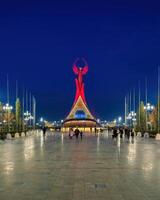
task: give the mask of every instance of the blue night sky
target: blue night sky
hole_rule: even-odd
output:
[[[87,1],[52,1],[52,3],[45,1],[26,1],[12,2],[6,1],[0,4],[0,85],[1,91],[0,95],[3,100],[5,99],[5,78],[7,73],[9,74],[12,93],[14,93],[15,87],[15,81],[18,80],[22,90],[23,86],[35,95],[37,100],[38,116],[44,116],[50,120],[56,120],[64,118],[69,111],[73,103],[75,90],[74,75],[72,69],[72,64],[77,57],[85,57],[89,65],[89,71],[85,78],[85,89],[87,101],[90,109],[96,116],[96,117],[109,120],[123,114],[124,106],[124,96],[131,90],[138,85],[138,81],[141,80],[143,90],[145,77],[148,76],[149,92],[149,101],[155,103],[157,94],[156,90],[157,86],[157,67],[160,62],[160,5],[153,1],[148,2],[144,1],[111,1],[97,1],[97,3]],[[14,95],[12,95],[12,102],[14,99]]]

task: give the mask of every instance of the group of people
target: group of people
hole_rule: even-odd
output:
[[[82,141],[83,136],[83,132],[81,131],[77,128],[74,130],[71,128],[69,131],[69,138],[71,139],[75,136],[77,140],[79,137],[79,135]]]
[[[119,134],[121,139],[122,137],[123,139],[123,134],[129,141],[130,137],[133,139],[134,139],[134,130],[129,128],[115,128],[113,129],[113,133],[112,137],[113,139],[118,137]]]

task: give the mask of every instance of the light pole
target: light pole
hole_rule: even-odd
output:
[[[34,120],[33,119],[33,117],[29,111],[27,110],[24,114],[24,120],[26,121],[26,125],[28,125],[28,121]]]
[[[120,127],[122,121],[122,117],[120,117],[122,116],[118,117],[118,122]]]
[[[148,124],[149,126],[148,118],[148,114],[152,112],[154,108],[154,106],[149,103],[148,103],[144,106],[144,110],[146,111],[146,128],[148,131]]]
[[[136,113],[133,111],[131,111],[128,116],[127,119],[131,122],[129,123],[131,127],[132,125],[134,128],[136,121]]]
[[[40,120],[40,124],[42,128],[45,126],[45,121],[43,117],[41,117]]]
[[[8,113],[7,114],[7,131],[9,131],[9,115],[11,111],[13,108],[11,105],[10,106],[8,102],[7,105],[6,103],[3,107],[4,112]]]

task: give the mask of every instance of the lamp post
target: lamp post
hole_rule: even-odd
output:
[[[144,110],[146,111],[146,129],[148,130],[149,127],[147,126],[151,123],[149,122],[148,121],[148,114],[152,112],[154,108],[154,106],[149,103],[148,103],[144,106]]]
[[[122,116],[118,117],[118,123],[120,127],[122,121],[122,117],[120,117]]]
[[[29,111],[27,110],[24,114],[24,120],[26,121],[26,125],[28,125],[28,121],[34,120],[33,119],[33,117]]]
[[[129,122],[130,126],[135,126],[136,120],[136,113],[133,111],[131,111],[128,116],[127,118],[130,122],[130,124]]]
[[[45,126],[45,121],[43,117],[41,117],[40,120],[40,125],[41,127]]]
[[[115,118],[113,122],[116,127],[117,124],[117,120]]]
[[[9,103],[6,103],[3,107],[4,112],[8,113],[7,114],[7,121],[6,119],[7,123],[7,131],[9,131],[9,114],[13,108],[10,104],[9,106]]]

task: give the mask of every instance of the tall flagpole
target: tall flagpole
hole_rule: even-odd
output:
[[[10,104],[9,99],[9,82],[8,73],[7,76],[7,103],[9,107],[9,102]],[[7,110],[7,131],[9,131],[9,110]]]
[[[28,94],[26,89],[26,113],[28,110]]]
[[[125,98],[125,127],[127,124],[127,104],[126,95]]]
[[[139,111],[139,120],[138,118],[139,122],[139,129],[141,126],[141,121],[140,123],[141,113],[140,107],[141,101],[141,89],[140,80],[139,82],[139,99],[138,100],[139,108],[138,113]]]
[[[9,106],[9,82],[8,73],[7,75],[7,102]]]
[[[160,68],[158,65],[158,100],[157,98],[158,102],[157,104],[158,104],[157,108],[158,106],[158,112],[157,116],[158,114],[157,119],[158,127],[157,125],[158,131],[159,134],[159,119],[160,115],[159,117],[160,113],[159,114],[160,110],[159,100],[160,92]]]
[[[16,101],[18,97],[18,81],[16,79]]]
[[[127,97],[127,117],[129,115],[130,111],[130,94],[128,92]],[[126,125],[130,125],[130,121],[126,123],[128,124]]]
[[[33,97],[33,127],[35,130],[36,122],[36,100],[34,96]]]
[[[25,91],[23,87],[23,91],[22,102],[22,129],[24,133],[24,101]]]
[[[133,110],[135,113],[135,87],[133,90]]]
[[[30,116],[32,116],[32,97],[30,92],[30,98],[29,96],[30,100],[28,101],[30,101],[29,106],[30,104],[29,108]],[[30,117],[30,123],[29,121],[30,124],[30,128],[32,125],[32,119]]]
[[[146,105],[145,106],[147,107],[148,95],[147,84],[147,76],[145,79],[145,101]],[[147,127],[147,109],[146,107],[146,113],[145,111],[146,117],[146,132],[148,128]]]
[[[132,110],[132,95],[130,90],[130,113]]]

